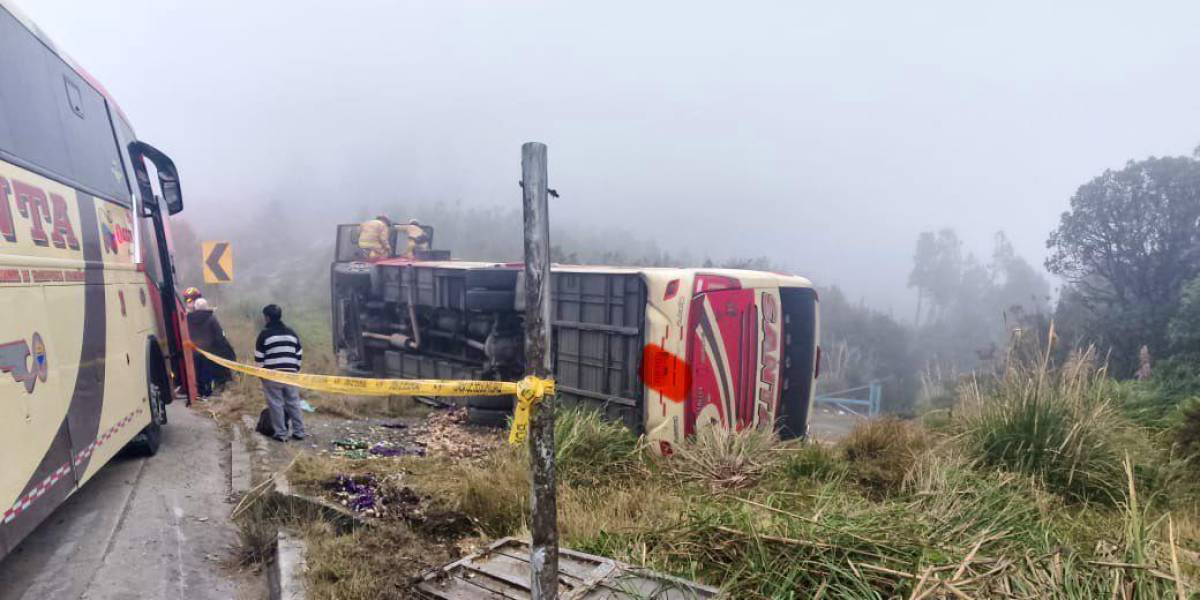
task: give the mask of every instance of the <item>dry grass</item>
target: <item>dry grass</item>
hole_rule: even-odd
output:
[[[839,442],[838,447],[849,466],[852,477],[874,496],[885,496],[899,490],[916,464],[919,456],[929,447],[930,441],[923,429],[917,424],[892,417],[883,417],[879,419],[860,421],[845,439]]]
[[[514,448],[505,446],[475,465],[466,465],[445,474],[451,479],[445,488],[455,500],[456,507],[470,517],[485,534],[494,537],[510,535],[522,529],[527,524],[529,508],[529,481],[528,462],[523,448]]]
[[[1168,520],[1145,505],[1129,466],[1120,507],[1078,507],[1046,489],[1038,477],[976,466],[956,444],[930,439],[910,425],[883,424],[863,431],[852,461],[845,450],[809,444],[776,445],[766,441],[709,441],[701,460],[653,459],[641,453],[627,468],[637,473],[633,477],[575,479],[559,486],[559,524],[564,545],[723,587],[734,598],[824,597],[829,598],[948,597],[1156,598],[1170,596],[1189,585],[1197,567],[1195,516]],[[525,450],[505,447],[472,464],[441,458],[408,458],[387,462],[305,457],[294,464],[291,479],[299,484],[326,480],[338,473],[378,472],[381,467],[443,508],[466,515],[487,538],[527,534],[528,474]],[[487,540],[469,536],[441,540],[387,523],[384,528],[342,536],[319,534],[310,557],[316,598],[402,597],[411,568],[397,568],[397,559],[419,565],[437,564]],[[886,495],[875,495],[858,480],[863,464],[890,464],[903,463],[906,477]]]
[[[401,523],[387,523],[346,534],[339,534],[326,524],[317,522],[307,527],[303,533],[307,548],[307,581],[309,598],[336,600],[366,600],[411,598],[410,583],[422,570],[449,562],[461,553],[456,546],[429,539]]]
[[[749,428],[739,432],[713,427],[703,430],[686,443],[679,445],[670,460],[664,462],[666,469],[679,480],[683,482],[703,484],[715,490],[744,488],[755,485],[781,457],[774,450],[779,442],[774,433]]]

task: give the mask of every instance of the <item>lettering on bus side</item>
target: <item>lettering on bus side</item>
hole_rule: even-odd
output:
[[[8,180],[0,175],[0,238],[10,243],[15,243],[17,239],[10,200],[12,193],[12,187]]]
[[[30,224],[30,239],[35,245],[45,247],[52,246],[61,249],[80,250],[81,246],[70,219],[67,201],[61,195],[54,193],[47,194],[44,190],[22,181],[14,179],[10,180],[0,176],[0,239],[10,243],[15,243],[19,240],[13,213],[13,201],[20,216],[28,220]]]
[[[761,429],[770,425],[771,409],[775,402],[779,368],[779,308],[775,297],[768,292],[763,291],[760,299],[762,331],[762,340],[760,352],[762,363],[759,380],[763,384],[759,388],[756,406],[756,426]]]

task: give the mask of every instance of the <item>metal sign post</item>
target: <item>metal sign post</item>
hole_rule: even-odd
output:
[[[522,181],[524,214],[525,286],[525,338],[526,374],[546,379],[552,378],[550,315],[550,250],[548,216],[547,149],[545,144],[530,141],[522,146]],[[533,600],[551,600],[556,598],[558,583],[558,542],[554,432],[554,395],[544,398],[535,408],[530,429],[530,446],[532,475],[531,508],[531,587]]]

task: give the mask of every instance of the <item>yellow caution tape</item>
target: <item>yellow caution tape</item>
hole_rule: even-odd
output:
[[[381,379],[323,375],[286,372],[246,365],[228,360],[189,344],[190,348],[215,363],[235,371],[266,380],[321,392],[368,396],[417,396],[440,397],[489,396],[514,395],[518,398],[508,442],[514,444],[524,443],[533,406],[546,396],[555,394],[556,390],[554,380],[528,376],[518,382]]]
[[[525,441],[531,417],[533,406],[540,401],[547,395],[553,395],[555,391],[555,384],[553,380],[545,380],[530,375],[517,383],[517,400],[509,436],[509,444],[518,445]]]

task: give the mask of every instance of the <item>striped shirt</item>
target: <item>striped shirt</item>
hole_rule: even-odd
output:
[[[255,349],[255,359],[259,366],[269,369],[292,372],[300,372],[303,352],[300,338],[296,333],[281,322],[272,322],[267,325],[258,336]]]

